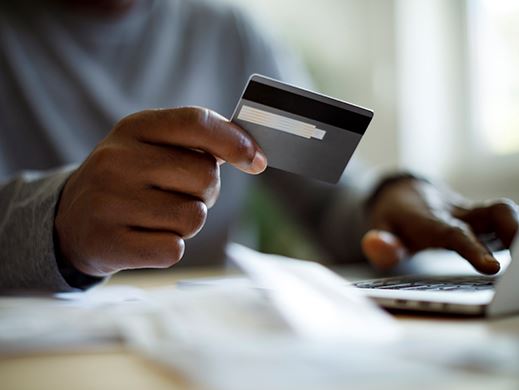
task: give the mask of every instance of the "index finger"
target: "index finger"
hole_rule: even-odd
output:
[[[442,222],[441,228],[434,238],[435,242],[435,246],[455,251],[471,263],[477,271],[487,274],[494,274],[498,272],[500,268],[500,264],[478,240],[474,234],[468,226],[462,222],[454,223],[448,223]]]
[[[265,170],[267,163],[264,153],[251,136],[238,126],[232,123],[222,116],[208,109],[196,107],[183,107],[185,108],[149,110],[137,113],[125,118],[120,122],[119,126],[142,142],[167,146],[177,146],[200,150],[208,153],[221,160],[228,162],[237,168],[247,173],[258,174]]]

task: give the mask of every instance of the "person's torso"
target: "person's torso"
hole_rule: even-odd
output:
[[[245,65],[242,43],[226,20],[225,14],[197,2],[187,1],[151,1],[138,1],[126,15],[114,19],[81,15],[47,7],[28,9],[21,3],[0,11],[0,180],[4,180],[22,170],[42,170],[82,161],[119,119],[133,112],[152,107],[171,107],[193,105],[208,107],[229,118],[250,72]],[[219,201],[210,211],[206,225],[199,235],[187,243],[185,264],[204,263],[216,258],[221,258],[229,227],[239,211],[250,178],[225,164],[222,168],[222,187]]]

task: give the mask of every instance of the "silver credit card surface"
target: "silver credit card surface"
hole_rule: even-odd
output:
[[[337,183],[373,117],[373,111],[259,75],[252,75],[233,114],[232,121],[250,133],[265,152],[269,166],[293,173],[332,183]]]

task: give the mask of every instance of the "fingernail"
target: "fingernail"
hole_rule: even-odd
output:
[[[266,169],[267,165],[267,160],[264,154],[258,151],[257,151],[252,162],[250,166],[252,172],[258,174],[262,172]]]
[[[485,263],[497,269],[496,273],[500,268],[500,263],[490,255],[484,255],[483,260]]]

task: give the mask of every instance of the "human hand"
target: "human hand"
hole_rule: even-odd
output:
[[[55,229],[61,253],[68,262],[86,275],[105,276],[123,269],[148,267],[153,268],[169,267],[180,260],[184,251],[184,240],[195,236],[205,223],[208,208],[215,204],[220,188],[220,176],[219,165],[226,161],[246,173],[259,174],[266,168],[266,158],[252,138],[237,126],[210,110],[192,107],[186,108],[142,111],[122,119],[71,176],[64,187],[55,218]]]
[[[376,267],[386,269],[394,266],[409,255],[421,250],[431,248],[443,248],[455,251],[470,262],[479,273],[496,274],[500,268],[498,261],[494,258],[481,237],[498,238],[504,247],[509,248],[518,229],[518,206],[510,200],[499,200],[476,206],[471,205],[457,194],[439,189],[425,181],[413,179],[403,179],[390,184],[377,195],[369,208],[369,216],[371,229],[362,239],[362,247],[365,254]]]

